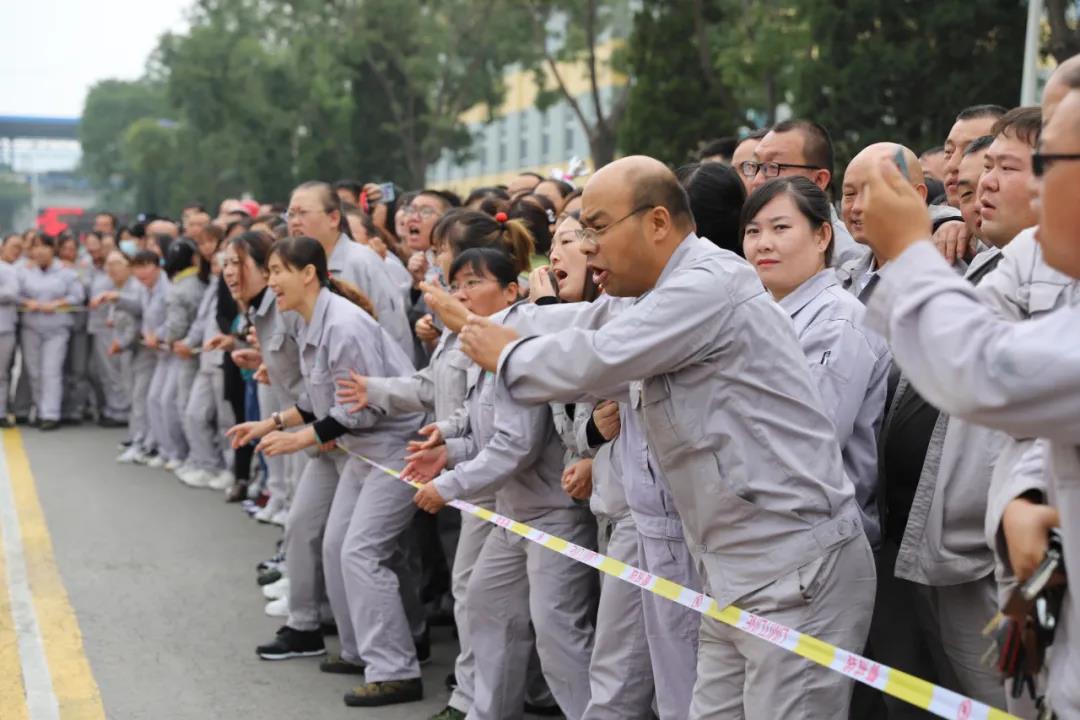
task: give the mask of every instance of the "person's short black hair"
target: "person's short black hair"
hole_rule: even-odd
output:
[[[701,161],[707,158],[720,155],[729,161],[740,141],[734,137],[724,137],[705,142],[702,146],[698,154],[698,160]]]
[[[544,183],[550,183],[555,185],[561,197],[565,200],[576,189],[574,185],[561,179],[552,177],[549,177],[542,180],[537,186]],[[535,187],[533,191],[535,193]]]
[[[995,138],[1003,134],[1010,135],[1015,138],[1034,148],[1038,141],[1042,125],[1042,119],[1041,108],[1036,106],[1023,106],[1012,109],[998,119],[991,129],[990,134]]]
[[[965,148],[962,154],[962,157],[967,157],[976,153],[984,151],[991,145],[994,139],[995,135],[985,135],[977,138],[968,144]]]
[[[103,216],[110,218],[111,222],[114,232],[118,231],[120,225],[118,217],[114,214],[110,212],[106,211],[99,211],[93,214],[95,219],[98,217]]]
[[[791,119],[779,123],[772,128],[772,132],[779,134],[793,131],[798,132],[804,137],[804,156],[807,164],[829,171],[831,176],[834,166],[834,150],[831,136],[825,127],[813,121],[805,119]]]
[[[968,107],[960,111],[956,118],[957,122],[962,121],[986,118],[999,118],[1006,114],[1007,110],[1002,106],[995,104],[981,104]]]
[[[348,179],[341,179],[333,183],[333,188],[335,192],[340,189],[344,189],[352,193],[355,197],[359,198],[364,186],[360,181]]]
[[[527,176],[535,178],[539,181],[542,181],[546,179],[544,176],[536,172],[530,171],[526,171],[518,174],[518,177],[522,177]]]
[[[186,211],[191,210],[204,213],[208,212],[205,207],[202,203],[195,201],[197,202],[191,202],[185,205],[181,209],[181,214]]]
[[[490,197],[495,197],[509,201],[510,198],[504,187],[496,186],[486,186],[475,188],[471,191],[463,203],[464,206],[470,206],[475,202],[482,201]]]
[[[160,266],[161,258],[155,253],[149,250],[142,250],[135,253],[135,254],[131,259],[131,264],[134,266],[146,266],[144,265]]]
[[[461,203],[460,198],[455,194],[448,191],[427,188],[420,191],[413,198],[422,196],[435,198],[442,203],[444,212],[457,207],[460,207]]]
[[[919,157],[923,157],[929,155],[944,153],[944,145],[938,145],[927,149],[922,152]]]
[[[735,170],[729,165],[713,162],[703,162],[682,166],[676,172],[676,176],[688,195],[698,235],[708,239],[718,246],[741,255],[743,254],[740,232],[740,213],[746,198],[745,185]]]
[[[831,206],[828,195],[814,183],[802,176],[782,176],[770,180],[753,192],[743,206],[740,221],[740,236],[744,235],[746,227],[768,203],[777,197],[787,194],[793,199],[798,210],[808,221],[811,227],[815,231],[827,223],[831,223]],[[833,236],[825,252],[825,262],[827,267],[831,262],[835,240]]]
[[[773,129],[768,126],[757,129],[750,132],[741,137],[739,141],[740,143],[747,140],[761,140]]]

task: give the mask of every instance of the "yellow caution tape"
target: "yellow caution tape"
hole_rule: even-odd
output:
[[[731,605],[722,608],[710,597],[670,581],[465,501],[453,500],[448,505],[498,526],[553,551],[709,617],[715,619],[941,717],[956,720],[1021,720],[1015,716],[919,678],[848,651]],[[361,455],[344,450],[350,455],[418,489],[423,484],[402,478],[401,473]]]

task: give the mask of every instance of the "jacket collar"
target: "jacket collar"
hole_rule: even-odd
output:
[[[777,302],[789,316],[793,317],[823,292],[829,288],[839,284],[834,271],[830,268],[826,268],[805,281],[791,293]]]
[[[304,329],[304,341],[305,345],[318,346],[322,343],[325,327],[327,310],[331,300],[332,292],[327,288],[322,288],[319,293],[310,321]]]
[[[337,275],[344,271],[346,265],[348,252],[348,243],[355,242],[342,232],[339,237],[327,261],[328,271],[332,274]]]

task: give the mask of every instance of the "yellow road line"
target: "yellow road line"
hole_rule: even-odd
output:
[[[105,714],[99,690],[84,652],[81,632],[54,558],[52,545],[29,463],[18,432],[6,430],[3,434],[3,447],[22,534],[23,548],[34,604],[55,693],[62,720],[104,720]]]
[[[28,714],[22,676],[22,670],[18,648],[18,639],[15,628],[7,584],[7,572],[3,536],[0,532],[0,706],[3,710],[5,720],[27,720]]]

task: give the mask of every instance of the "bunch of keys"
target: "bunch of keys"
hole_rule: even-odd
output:
[[[1055,528],[1050,531],[1047,553],[1042,562],[1029,579],[1015,589],[1003,612],[997,614],[985,628],[983,634],[992,638],[992,644],[983,657],[983,663],[995,667],[1002,675],[1013,679],[1012,696],[1018,699],[1026,687],[1033,699],[1037,699],[1035,678],[1042,667],[1046,649],[1052,642],[1064,593],[1064,568],[1063,545],[1060,530]]]

